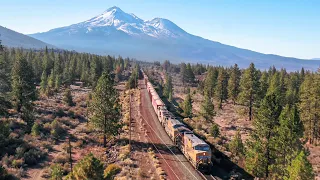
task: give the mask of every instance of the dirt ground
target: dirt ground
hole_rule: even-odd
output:
[[[69,117],[64,117],[60,120],[71,121],[72,123],[72,127],[67,128],[67,136],[72,137],[71,143],[72,147],[72,154],[73,164],[76,164],[79,159],[80,159],[89,152],[95,153],[94,154],[99,157],[103,157],[104,151],[99,140],[95,144],[95,139],[99,138],[88,131],[86,116],[86,108],[85,103],[88,93],[92,90],[88,89],[81,88],[78,86],[71,86],[71,88],[73,99],[76,105],[72,107],[67,107],[61,104],[62,98],[62,93],[55,94],[55,95],[48,98],[42,98],[36,102],[38,110],[45,112],[53,112],[60,108],[68,111],[72,111],[78,118],[73,119]],[[38,165],[34,167],[28,168],[26,173],[26,177],[22,178],[24,180],[38,180],[47,179],[49,171],[48,169],[58,156],[60,156],[66,152],[64,148],[67,142],[67,138],[65,137],[56,141],[49,142],[52,146],[51,150],[49,151],[46,159]],[[44,114],[40,114],[40,119],[48,119],[52,122],[51,115],[44,116]],[[68,162],[63,166],[68,168]],[[84,141],[91,142],[85,145]]]
[[[147,136],[145,136],[146,131],[142,124],[142,122],[140,116],[140,107],[139,109],[140,101],[140,94],[139,90],[136,89],[132,91],[133,93],[131,97],[131,118],[132,116],[131,124],[132,152],[131,157],[133,161],[136,161],[138,166],[139,166],[138,179],[159,179],[159,175],[156,167],[151,156],[149,156],[149,151],[148,153],[149,148],[151,148],[150,144],[148,144],[148,140]]]

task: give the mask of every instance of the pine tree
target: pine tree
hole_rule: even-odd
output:
[[[10,133],[10,131],[9,124],[4,122],[1,122],[0,125],[0,152],[3,152],[4,150],[7,146],[8,141]]]
[[[69,63],[65,63],[63,71],[63,83],[61,84],[67,85],[67,86],[72,84],[72,80],[70,71],[69,70]]]
[[[214,107],[213,103],[211,99],[208,95],[205,95],[204,100],[201,106],[201,112],[202,116],[203,116],[207,119],[208,119],[212,118],[215,114]]]
[[[258,73],[253,63],[251,63],[249,68],[247,69],[246,69],[240,82],[240,87],[241,91],[238,98],[239,103],[247,107],[248,109],[248,115],[250,122],[253,118],[253,109],[256,105],[255,103],[259,101],[259,99],[258,95],[260,86],[259,85],[259,80]]]
[[[299,99],[299,92],[300,82],[299,75],[298,73],[294,73],[286,79],[286,83],[287,91],[285,93],[285,100],[286,104],[293,105],[298,103]]]
[[[279,97],[282,106],[285,106],[285,92],[286,92],[283,78],[285,77],[278,72],[276,72],[271,78],[270,84],[268,90],[267,89],[267,94],[275,94]]]
[[[59,89],[61,85],[62,81],[61,83],[61,76],[59,73],[57,76],[56,74],[55,85],[55,90],[58,91],[59,91]]]
[[[85,60],[83,60],[82,65],[80,80],[86,84],[86,86],[89,82],[88,73],[89,75],[88,71],[89,67],[88,69],[88,62]]]
[[[263,99],[267,93],[268,87],[269,89],[269,84],[268,73],[265,71],[263,71],[259,81],[260,85],[259,94],[259,99]]]
[[[7,110],[11,105],[7,98],[7,94],[10,88],[10,79],[9,77],[10,71],[8,67],[9,67],[9,63],[7,59],[7,54],[1,44],[1,39],[0,42],[0,117],[3,115],[8,115]]]
[[[9,66],[10,68],[10,63],[8,59],[7,53],[4,48],[1,44],[1,39],[0,42],[0,93],[4,93],[9,91],[10,87],[10,80],[9,75],[10,77],[10,71]]]
[[[248,143],[248,150],[246,154],[246,168],[249,172],[258,177],[267,178],[270,176],[270,171],[274,162],[274,158],[275,154],[274,149],[274,137],[276,136],[276,132],[279,122],[279,118],[281,111],[281,107],[280,102],[278,98],[275,94],[270,94],[264,98],[258,111],[257,118],[253,121],[254,129],[251,135],[250,140]]]
[[[302,150],[296,158],[292,161],[291,165],[287,168],[288,173],[288,177],[286,177],[283,179],[290,180],[309,180],[314,179],[314,175],[312,167],[308,160],[306,155],[304,151]]]
[[[185,99],[183,103],[183,109],[185,116],[190,117],[191,117],[192,111],[192,101],[190,93],[190,89],[188,89],[188,94],[187,94]]]
[[[106,142],[107,136],[113,136],[117,134],[120,127],[119,121],[121,114],[120,110],[121,110],[119,103],[119,99],[117,90],[113,86],[113,82],[111,78],[107,73],[103,73],[99,79],[97,85],[94,90],[92,96],[92,101],[89,108],[91,116],[90,117],[90,122],[97,128],[103,131],[104,141],[104,147],[106,147]]]
[[[195,76],[192,70],[190,63],[188,63],[186,67],[186,73],[185,71],[186,75],[186,78],[187,82],[191,83],[194,82]]]
[[[216,68],[214,68],[210,67],[208,70],[204,83],[204,94],[208,96],[210,98],[212,98],[214,95],[214,91],[217,81],[218,72]]]
[[[68,88],[67,88],[64,93],[63,100],[68,106],[73,106],[74,104],[71,92],[72,91]]]
[[[29,101],[35,100],[36,98],[36,88],[34,82],[34,78],[32,68],[28,63],[25,58],[20,54],[14,64],[12,71],[12,98],[16,107],[16,111],[20,112],[22,107],[31,102]]]
[[[48,81],[47,80],[47,76],[45,71],[44,70],[41,77],[40,90],[41,94],[46,94],[47,90],[47,85],[48,87],[47,83]]]
[[[53,67],[53,62],[50,57],[47,46],[45,49],[45,53],[43,59],[42,63],[43,61],[42,67],[45,72],[47,76],[49,75],[50,71]]]
[[[57,75],[61,75],[63,73],[62,62],[62,57],[60,53],[59,53],[57,57],[54,62],[54,74]]]
[[[231,141],[229,145],[230,152],[231,152],[233,157],[242,158],[244,155],[244,151],[245,151],[243,142],[242,141],[240,131],[237,131],[234,137]]]
[[[163,95],[169,99],[169,97],[170,95],[172,100],[173,87],[172,83],[172,79],[170,75],[166,73],[165,79],[165,83],[163,93]]]
[[[222,69],[220,69],[219,72],[217,83],[215,90],[215,95],[219,102],[219,109],[222,109],[222,105],[223,101],[225,101],[227,98],[228,92],[227,88],[228,82],[226,72]]]
[[[50,74],[47,80],[48,81],[47,86],[47,95],[49,96],[53,95],[53,93],[55,86],[55,79],[54,70],[52,69]]]
[[[54,70],[52,69],[49,77],[48,78],[48,88],[52,89],[50,90],[54,89],[55,83],[55,77]]]
[[[212,136],[216,138],[216,137],[220,136],[220,131],[218,125],[215,123],[214,122],[211,128],[211,132],[210,132]]]
[[[42,62],[42,58],[39,56],[41,56],[40,54],[36,54],[34,58],[32,60],[32,66],[34,73],[35,77],[35,81],[38,82],[42,81],[41,80],[40,78],[44,70],[43,71]]]
[[[181,63],[180,66],[180,72],[181,78],[183,85],[184,86],[187,81],[186,64],[185,63]]]
[[[101,66],[99,59],[95,57],[90,63],[90,80],[93,86],[94,88],[95,86],[97,81],[100,76],[102,71]]]
[[[303,120],[304,128],[305,138],[307,138],[310,144],[311,143],[317,143],[315,142],[319,139],[320,123],[320,91],[320,87],[319,74],[306,74],[300,88],[300,105],[299,103],[300,111],[300,115],[302,122]]]
[[[32,128],[34,124],[35,119],[33,103],[31,102],[27,102],[29,103],[26,103],[22,106],[21,111],[22,115],[21,113],[21,118],[25,121],[27,125],[26,128],[27,126],[26,132],[29,133],[30,133]]]
[[[280,125],[277,129],[274,148],[276,152],[275,164],[274,164],[272,169],[273,175],[276,179],[283,179],[288,172],[286,170],[287,166],[290,165],[292,160],[302,148],[302,146],[299,138],[302,137],[302,124],[299,117],[299,114],[296,107],[287,105],[282,111],[279,120]]]
[[[236,101],[236,100],[240,91],[240,79],[241,73],[239,69],[237,64],[236,64],[232,67],[230,77],[228,83],[228,96],[229,96],[235,105]]]

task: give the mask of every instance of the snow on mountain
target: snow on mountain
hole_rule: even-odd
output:
[[[115,6],[108,9],[104,12],[86,21],[66,27],[54,29],[48,32],[57,32],[63,35],[65,34],[72,35],[80,33],[92,33],[97,32],[104,33],[108,35],[110,31],[115,30],[121,31],[128,34],[128,35],[148,38],[146,37],[157,38],[173,38],[182,37],[188,35],[187,33],[172,22],[166,19],[159,18],[155,18],[149,21],[145,21],[133,14],[129,14],[124,12],[118,7]]]
[[[45,48],[46,46],[50,48],[55,48],[54,46],[47,44],[39,40],[33,38],[14,31],[4,27],[0,26],[0,40],[1,40],[3,45],[10,47],[19,47],[30,49],[38,49]]]
[[[320,66],[318,61],[303,61],[298,59],[265,54],[260,53],[223,44],[205,39],[188,33],[174,23],[167,19],[159,18],[155,18],[151,20],[143,20],[133,14],[126,13],[119,8],[115,6],[108,9],[102,13],[86,21],[64,27],[53,29],[47,32],[32,34],[30,36],[63,48],[93,53],[129,56],[145,60],[156,60],[160,61],[166,59],[177,62],[181,61],[218,64],[228,66],[232,65],[236,63],[241,67],[246,67],[253,61],[258,68],[265,69],[273,65],[279,68],[284,67],[290,70],[298,70],[302,67],[309,69],[314,69]]]

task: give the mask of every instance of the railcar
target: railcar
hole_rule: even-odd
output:
[[[172,140],[174,141],[174,139],[178,134],[179,133],[178,128],[180,127],[184,127],[185,125],[178,120],[174,118],[170,118],[165,125],[165,129],[167,132],[167,133]]]
[[[152,103],[152,106],[157,116],[159,121],[164,128],[166,132],[173,141],[177,147],[181,150],[186,157],[195,168],[203,172],[209,171],[212,167],[211,156],[212,156],[210,147],[208,144],[198,137],[172,114],[172,113],[168,111],[165,105],[151,83],[147,80],[149,79],[143,71],[144,82],[146,86],[150,99]]]

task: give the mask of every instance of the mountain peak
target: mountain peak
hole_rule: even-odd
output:
[[[115,6],[109,8],[103,13],[110,12],[112,11],[113,12],[123,12],[119,7]]]
[[[101,14],[91,19],[84,22],[85,25],[91,27],[111,26],[118,27],[126,23],[136,23],[142,20],[137,17],[129,14],[128,14],[120,9],[119,7],[115,6],[109,8]]]

